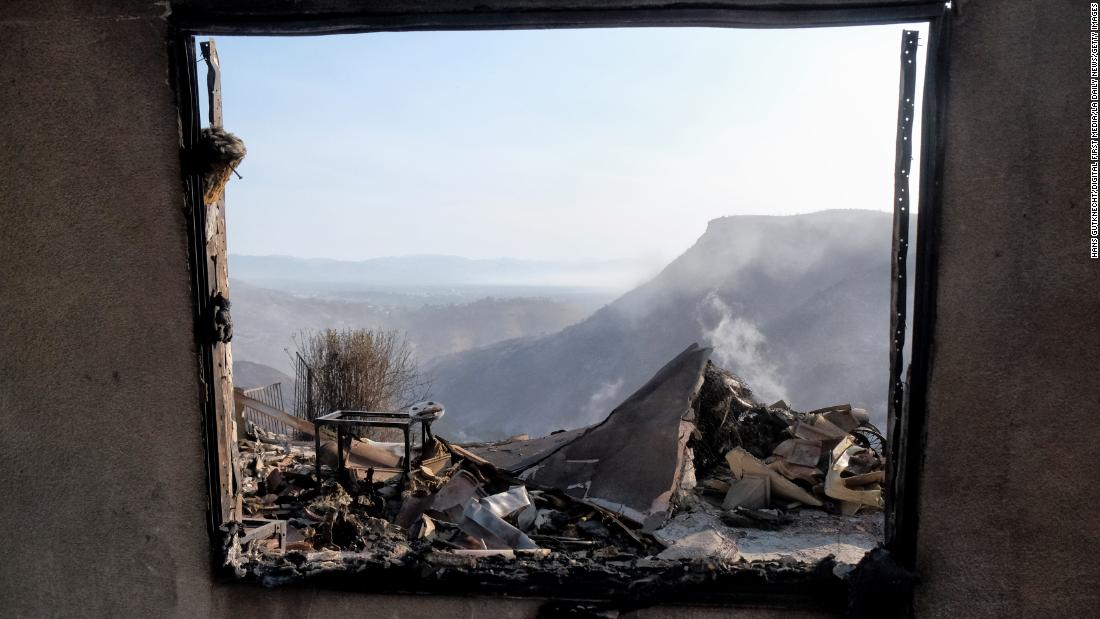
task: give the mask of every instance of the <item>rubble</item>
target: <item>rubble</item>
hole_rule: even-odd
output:
[[[737,481],[732,485],[730,493],[735,492],[740,484],[752,482],[753,478],[766,480],[771,489],[768,497],[774,497],[775,501],[783,501],[782,505],[789,506],[795,503],[821,507],[823,502],[798,485],[741,448],[735,448],[728,453],[726,458],[732,475]],[[764,506],[771,506],[773,501],[769,500]]]
[[[869,506],[881,509],[886,508],[882,490],[876,486],[880,485],[881,470],[853,475],[846,479],[841,475],[852,468],[849,464],[853,457],[858,457],[865,449],[855,444],[855,437],[847,436],[837,444],[832,453],[832,461],[825,482],[825,493],[830,497],[843,502],[841,511],[855,511],[861,506]],[[860,479],[852,484],[858,487],[870,487],[870,489],[855,490],[848,486],[848,480]]]
[[[712,514],[701,511],[684,513],[674,518],[662,527],[654,532],[654,538],[668,547],[656,556],[660,559],[706,559],[710,558],[726,562],[735,562],[740,556],[735,536]]]
[[[734,510],[739,507],[754,509],[764,508],[771,504],[771,478],[767,475],[760,475],[746,474],[738,481],[730,485],[722,504],[723,510]]]
[[[581,587],[602,583],[626,592],[660,577],[670,586],[753,578],[747,574],[786,574],[791,578],[829,579],[821,566],[843,573],[881,540],[884,473],[881,434],[868,423],[865,412],[842,404],[802,414],[781,401],[767,406],[756,401],[744,381],[708,362],[709,350],[693,345],[681,353],[598,424],[534,439],[524,436],[491,443],[458,445],[424,431],[420,444],[379,443],[344,434],[331,437],[322,425],[340,417],[329,415],[316,426],[291,425],[312,440],[304,441],[255,428],[239,443],[241,504],[245,519],[228,532],[225,565],[237,575],[273,585],[325,575],[399,572],[428,580],[477,573],[478,583],[494,582],[509,586],[586,581]]]

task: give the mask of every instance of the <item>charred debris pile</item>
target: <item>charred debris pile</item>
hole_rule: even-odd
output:
[[[325,425],[300,424],[306,440],[253,429],[239,442],[243,520],[227,529],[224,565],[238,577],[253,579],[270,586],[317,577],[381,579],[398,589],[416,589],[409,579],[506,587],[576,584],[575,594],[619,588],[624,591],[733,580],[778,583],[836,578],[845,568],[827,551],[809,563],[794,556],[759,562],[741,551],[749,530],[783,536],[786,529],[805,531],[808,514],[836,519],[883,508],[883,439],[861,410],[843,405],[806,413],[793,410],[781,401],[767,406],[755,400],[746,382],[708,362],[709,350],[692,345],[596,425],[532,439],[524,435],[500,442],[458,445],[424,431],[422,443],[405,452],[405,444],[330,435]]]

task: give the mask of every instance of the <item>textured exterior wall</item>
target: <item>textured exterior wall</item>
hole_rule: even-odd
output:
[[[919,608],[928,616],[1081,616],[1100,602],[1093,563],[1100,552],[1100,521],[1095,512],[1100,496],[1093,472],[1100,461],[1100,380],[1096,369],[1100,366],[1100,262],[1088,260],[1088,2],[963,1],[952,39],[940,256],[938,317],[929,398],[929,421],[921,508]]]
[[[0,451],[8,465],[0,521],[5,540],[0,572],[0,615],[110,615],[115,609],[152,615],[201,600],[207,555],[198,526],[205,508],[203,467],[194,454],[201,446],[185,234],[174,123],[164,48],[164,27],[154,6],[122,15],[115,6],[76,7],[77,3],[51,2],[31,13],[29,4],[0,7],[0,37],[4,50],[0,70],[0,311]]]
[[[390,616],[531,616],[538,602],[359,595],[301,588],[272,591],[212,584],[204,515],[206,503],[197,385],[173,95],[168,82],[165,4],[145,1],[12,0],[0,7],[0,250],[0,452],[4,456],[5,496],[0,506],[4,556],[0,564],[0,614],[15,616],[344,616],[368,611]],[[1097,265],[1086,258],[1086,3],[965,0],[953,36],[939,298],[926,468],[921,507],[919,608],[925,616],[1051,615],[1097,604],[1097,589],[1085,579],[1098,548],[1094,469],[1097,459]],[[680,616],[713,616],[709,611],[681,611]]]

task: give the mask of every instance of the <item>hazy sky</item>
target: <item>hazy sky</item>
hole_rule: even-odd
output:
[[[834,208],[891,209],[901,26],[802,30],[648,29],[395,33],[299,38],[217,38],[222,65],[225,126],[245,140],[249,153],[227,191],[229,252],[357,259],[391,255],[427,254],[544,259],[674,258],[694,242],[711,218],[739,214],[786,214]]]

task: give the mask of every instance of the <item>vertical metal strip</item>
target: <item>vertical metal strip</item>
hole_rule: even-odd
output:
[[[900,75],[895,162],[891,268],[890,377],[888,401],[888,433],[890,437],[888,453],[891,462],[887,501],[892,502],[899,490],[896,484],[901,471],[895,456],[905,441],[904,424],[900,422],[905,400],[905,385],[903,381],[905,335],[908,299],[907,290],[907,257],[909,245],[910,199],[910,176],[912,157],[912,139],[915,111],[917,60],[919,32],[905,29],[902,34],[900,61]],[[887,515],[888,539],[895,522],[890,509]]]

